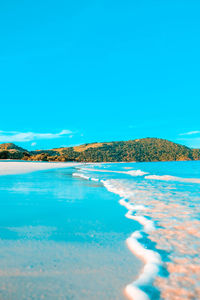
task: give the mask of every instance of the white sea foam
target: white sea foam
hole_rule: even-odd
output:
[[[94,181],[98,182],[100,180],[97,178],[92,177],[90,178],[93,182]]]
[[[181,290],[181,293],[177,294],[178,299],[187,299],[189,294],[195,299],[200,299],[197,295],[196,288],[199,272],[196,263],[196,257],[198,257],[199,235],[199,223],[198,219],[199,207],[199,197],[198,185],[200,182],[200,178],[193,178],[194,174],[198,174],[196,169],[190,169],[190,162],[187,167],[183,170],[182,174],[189,174],[179,178],[180,168],[184,163],[176,163],[178,170],[174,164],[173,173],[178,176],[166,175],[153,175],[153,173],[148,174],[140,178],[134,179],[127,176],[116,175],[112,176],[115,172],[104,174],[98,174],[99,179],[108,191],[114,193],[120,197],[119,203],[127,208],[126,217],[138,222],[143,226],[141,230],[133,233],[126,241],[128,247],[134,255],[140,257],[144,262],[144,266],[142,271],[137,280],[126,286],[125,291],[128,298],[136,300],[145,300],[154,299],[154,295],[149,295],[146,290],[153,289],[153,282],[160,291],[162,300],[167,294],[170,299],[176,294],[176,291]],[[163,249],[166,253],[170,253],[170,262],[162,262],[161,258],[157,250],[150,247],[156,244],[159,249]],[[159,276],[159,272],[162,265],[169,272],[169,276],[165,277]],[[167,188],[163,190],[163,185],[156,184],[156,180],[163,180]],[[155,220],[160,225],[157,231],[155,227],[155,223],[151,220]],[[166,170],[164,174],[170,174],[170,170]],[[125,171],[133,171],[132,167]],[[188,286],[189,278],[193,278]],[[189,264],[192,268],[187,268]],[[194,165],[199,167],[198,163]],[[162,173],[164,168],[162,164]],[[87,171],[87,175],[91,173]],[[173,192],[174,188],[177,191]]]
[[[139,169],[137,170],[121,171],[111,170],[103,169],[87,168],[86,169],[85,167],[80,169],[83,171],[97,172],[110,173],[127,174],[135,177],[138,176],[145,176],[143,175],[148,174],[148,172],[145,172]]]
[[[127,198],[131,197],[134,193],[134,191],[130,190],[125,190],[122,185],[118,184],[112,184],[117,182],[115,181],[117,180],[101,180],[101,181],[107,190],[118,195],[123,198]]]
[[[81,173],[74,173],[72,174],[74,177],[78,177],[88,180],[91,178]]]
[[[162,264],[162,262],[159,254],[154,251],[144,248],[140,242],[138,240],[143,237],[142,236],[141,232],[137,231],[136,231],[126,241],[129,249],[131,250],[131,252],[140,257],[145,261],[145,265],[143,269],[143,271],[137,280],[127,286],[125,290],[127,294],[131,299],[138,300],[149,300],[149,299],[148,295],[141,290],[140,287],[143,286],[151,285],[155,279],[157,275]]]
[[[146,174],[147,174],[149,173],[139,170],[131,170],[129,171],[123,172],[132,176],[142,176]]]
[[[168,175],[149,175],[144,177],[146,178],[145,179],[161,180],[166,181],[176,181],[183,182],[196,183],[200,183],[200,178],[185,178],[179,177]]]
[[[119,203],[124,206],[129,210],[137,211],[140,210],[145,210],[145,206],[141,205],[135,205],[126,201],[125,202],[125,198],[124,200],[123,198],[119,200]]]
[[[162,261],[160,255],[156,252],[152,250],[146,248],[141,244],[139,240],[143,237],[143,232],[148,233],[152,231],[156,230],[155,226],[153,221],[149,219],[142,215],[134,215],[134,211],[145,211],[145,206],[141,205],[135,205],[127,201],[129,197],[134,195],[134,191],[132,191],[123,186],[122,182],[117,182],[117,180],[102,180],[102,182],[107,189],[107,190],[116,194],[123,198],[119,200],[119,203],[127,208],[128,211],[125,216],[138,222],[143,226],[143,230],[134,232],[126,241],[128,247],[133,254],[143,259],[145,263],[143,270],[141,274],[137,280],[126,286],[125,291],[127,295],[130,299],[139,300],[149,300],[148,296],[141,288],[142,286],[151,285],[155,279],[158,274],[159,270],[162,265]]]
[[[76,172],[72,174],[74,177],[79,177],[84,179],[93,181],[98,182],[99,180],[99,179],[94,177],[90,177],[82,173],[76,173]]]
[[[125,216],[130,219],[132,219],[138,222],[142,225],[143,225],[145,233],[146,232],[150,232],[156,229],[155,228],[153,221],[150,220],[143,216],[133,215],[132,216],[132,211],[128,211]]]
[[[138,300],[149,300],[149,298],[146,293],[144,293],[141,289],[136,286],[138,285],[130,284],[126,286],[125,291],[126,295],[131,299]]]
[[[134,212],[145,211],[145,205],[136,205],[128,200],[135,195],[137,191],[135,191],[123,185],[123,182],[118,180],[112,179],[110,180],[100,180],[107,190],[120,196],[121,198],[119,201],[120,204],[126,207],[128,211],[125,216],[130,219],[135,220],[143,226],[143,230],[134,232],[126,241],[128,247],[133,254],[143,259],[145,263],[143,270],[137,280],[126,286],[125,292],[130,299],[139,300],[149,300],[148,295],[142,290],[142,286],[151,285],[157,275],[162,264],[161,258],[159,254],[153,250],[147,249],[140,243],[140,239],[143,238],[143,233],[148,233],[155,230],[154,222],[146,217],[142,215],[135,215]],[[91,178],[80,173],[75,173],[72,175],[82,177],[86,179],[91,180]],[[139,171],[138,174],[142,174]]]

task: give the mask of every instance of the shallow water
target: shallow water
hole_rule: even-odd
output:
[[[127,244],[131,251],[142,258],[145,262],[145,266],[138,279],[127,286],[126,290],[130,297],[134,299],[165,299],[169,300],[196,299],[200,299],[200,226],[200,161],[194,161],[192,162],[173,162],[139,163],[102,164],[78,168],[74,176],[101,182],[107,190],[117,195],[121,205],[125,206],[127,210],[126,217],[143,225],[143,229],[135,231],[127,240]]]
[[[124,289],[126,283],[135,279],[142,265],[140,261],[133,256],[125,245],[125,241],[133,230],[142,228],[137,222],[124,218],[125,209],[118,204],[118,196],[110,193],[105,189],[102,183],[85,180],[71,176],[76,171],[72,168],[53,170],[36,172],[27,174],[0,176],[0,299],[5,300],[50,299],[124,299]]]

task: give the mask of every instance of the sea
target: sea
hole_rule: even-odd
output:
[[[0,176],[0,299],[5,300],[51,299],[66,300],[92,299],[114,299],[155,300],[164,299],[171,300],[200,299],[200,171],[200,161],[182,161],[180,162],[109,163],[84,164],[60,169],[46,170],[24,174]]]

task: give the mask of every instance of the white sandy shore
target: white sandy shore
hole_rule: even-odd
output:
[[[16,161],[18,162],[12,161],[0,161],[0,175],[6,175],[15,174],[26,173],[43,170],[53,169],[60,168],[64,168],[71,167],[77,165],[79,164],[77,163],[71,163],[65,162],[67,163],[61,162],[36,162],[26,162],[20,161],[22,162]]]

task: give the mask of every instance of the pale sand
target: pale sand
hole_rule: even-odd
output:
[[[71,167],[77,165],[79,165],[79,163],[58,162],[36,162],[12,161],[0,161],[0,175],[9,175],[14,174],[27,173],[37,171],[52,169],[63,168]]]

